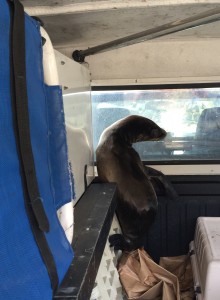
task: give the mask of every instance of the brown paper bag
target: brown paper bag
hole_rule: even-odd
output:
[[[129,253],[123,253],[119,263],[118,270],[121,282],[126,292],[129,299],[148,300],[180,300],[180,296],[179,283],[177,277],[154,262],[149,256],[143,249],[138,249],[134,251]]]
[[[193,275],[191,266],[190,257],[186,255],[181,255],[183,256],[169,257],[161,257],[159,262],[160,266],[167,270],[173,274],[176,275],[179,281],[180,289],[180,296],[181,300],[190,300],[194,299]]]

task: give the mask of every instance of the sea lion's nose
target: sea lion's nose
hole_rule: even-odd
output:
[[[166,131],[163,129],[159,128],[155,128],[151,130],[151,137],[154,138],[158,138],[165,137],[166,135]]]

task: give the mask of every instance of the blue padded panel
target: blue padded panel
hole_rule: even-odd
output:
[[[0,299],[15,300],[44,300],[52,299],[52,292],[46,267],[43,262],[38,248],[35,242],[25,210],[22,184],[20,176],[20,166],[18,158],[14,132],[11,108],[10,75],[10,55],[9,51],[10,17],[8,2],[4,0],[0,4],[0,29],[1,33],[0,50],[0,162],[0,264]],[[57,89],[57,87],[51,88],[51,96],[45,87],[43,79],[41,38],[38,23],[26,15],[26,44],[27,78],[31,135],[31,139],[39,187],[40,192],[50,224],[50,231],[46,236],[49,245],[53,254],[56,264],[59,278],[59,282],[61,282],[73,258],[73,251],[65,236],[64,232],[58,220],[56,212],[57,207],[71,200],[71,187],[66,179],[68,172],[63,172],[64,195],[60,188],[57,198],[54,194],[55,188],[53,171],[50,166],[56,163],[56,159],[50,156],[51,152],[50,147],[54,143],[49,138],[48,132],[52,130],[49,126],[47,104],[52,105],[52,99],[48,100]],[[57,157],[57,161],[67,161],[67,153],[63,150],[62,157]],[[66,149],[65,137],[63,136],[64,149]]]

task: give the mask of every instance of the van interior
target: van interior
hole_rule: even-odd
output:
[[[120,225],[115,226],[114,210],[117,202],[116,185],[97,182],[97,177],[95,152],[100,136],[104,129],[116,121],[129,115],[140,115],[151,119],[168,132],[165,140],[160,142],[141,142],[133,145],[145,165],[155,168],[164,174],[172,185],[177,195],[173,199],[164,185],[156,183],[155,187],[159,205],[155,222],[146,234],[145,249],[157,263],[162,256],[177,256],[189,253],[189,244],[194,238],[197,217],[220,217],[220,61],[219,57],[220,41],[220,2],[213,0],[126,0],[122,1],[86,0],[22,0],[26,13],[39,19],[43,28],[48,35],[54,50],[59,79],[59,83],[62,87],[69,153],[74,175],[76,196],[74,203],[74,222],[73,247],[75,254],[74,262],[54,299],[89,299],[98,283],[96,279],[102,267],[102,284],[109,293],[105,296],[94,296],[90,299],[125,299],[121,288],[117,287],[117,293],[113,292],[113,284],[106,287],[103,279],[107,273],[116,274],[117,256],[113,250],[108,263],[115,261],[113,269],[103,268],[100,263],[109,246],[104,250],[109,234],[113,232],[120,232]],[[87,228],[92,228],[88,233]]]

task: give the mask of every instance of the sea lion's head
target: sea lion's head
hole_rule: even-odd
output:
[[[167,134],[165,130],[158,126],[156,123],[149,119],[141,116],[135,115],[131,115],[115,123],[115,129],[117,133],[120,137],[122,141],[123,140],[128,144],[130,144],[142,141],[156,141],[165,138],[166,134]]]

